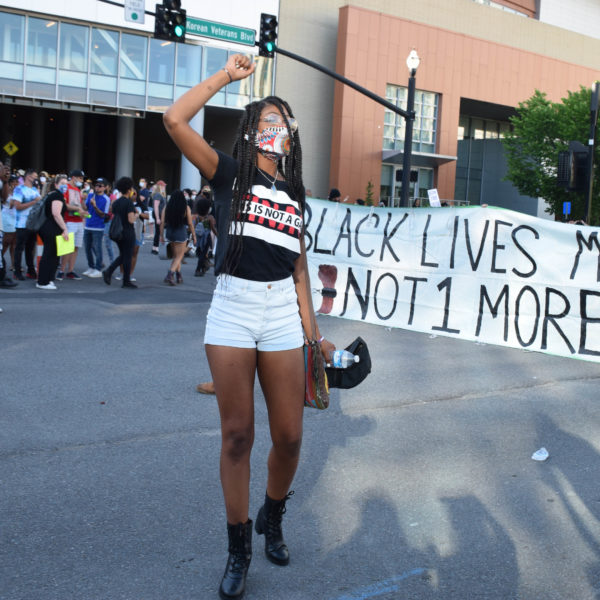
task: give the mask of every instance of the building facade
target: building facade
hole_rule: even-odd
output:
[[[10,141],[18,148],[11,161],[21,168],[33,167],[54,173],[80,167],[93,176],[101,175],[113,179],[125,174],[166,180],[171,187],[180,185],[198,189],[201,179],[196,169],[184,159],[164,131],[161,114],[178,97],[197,83],[224,66],[229,54],[242,51],[254,53],[254,33],[259,27],[261,10],[278,11],[277,0],[232,1],[223,6],[184,2],[188,18],[201,20],[208,28],[208,35],[198,36],[188,32],[186,44],[154,39],[154,17],[148,15],[134,23],[125,21],[125,9],[95,0],[66,0],[52,4],[43,0],[8,1],[0,4],[0,149]],[[271,94],[273,85],[273,60],[258,59],[257,70],[251,78],[231,84],[217,94],[192,125],[217,147],[229,150],[241,108],[250,101]],[[247,32],[248,44],[237,43],[237,29]],[[145,9],[154,11],[155,3],[147,0]]]
[[[417,50],[421,60],[416,76],[416,100],[409,195],[413,199],[426,197],[426,189],[437,188],[441,198],[467,204],[493,204],[543,216],[543,203],[536,198],[521,197],[511,184],[502,180],[506,169],[501,141],[517,105],[539,89],[554,101],[600,78],[600,40],[592,24],[600,22],[600,4],[591,0],[578,1],[526,0],[429,0],[417,3],[406,0],[356,0],[350,4],[338,0],[298,3],[281,1],[280,33],[281,45],[333,69],[404,109],[409,74],[405,61],[412,48]],[[341,189],[342,196],[365,197],[369,181],[374,185],[375,196],[395,205],[400,194],[405,120],[352,89],[281,55],[277,60],[276,90],[291,101],[302,125],[306,185],[323,198],[331,186]],[[308,83],[299,95],[296,82],[304,78]],[[322,107],[332,105],[331,113]]]

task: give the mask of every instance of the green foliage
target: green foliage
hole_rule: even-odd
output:
[[[549,205],[546,211],[560,218],[562,217],[564,201],[571,201],[572,205],[571,219],[581,219],[585,217],[585,193],[568,192],[557,184],[558,152],[568,150],[569,140],[579,141],[587,146],[590,127],[590,106],[591,90],[582,86],[578,92],[571,92],[557,104],[548,100],[545,93],[536,90],[532,97],[518,105],[517,115],[510,119],[514,130],[503,139],[508,165],[506,179],[512,182],[521,194],[533,197],[543,197]],[[600,223],[600,169],[595,169],[590,225]],[[595,150],[594,164],[600,160],[600,149],[597,143]]]
[[[368,206],[373,206],[374,204],[374,198],[373,191],[374,185],[370,179],[367,184],[366,190],[365,205]]]

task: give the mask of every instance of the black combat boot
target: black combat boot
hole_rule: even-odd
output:
[[[231,525],[227,522],[229,545],[228,549],[229,555],[224,575],[221,582],[219,590],[219,595],[223,600],[236,599],[242,598],[245,590],[245,585],[247,573],[250,564],[252,552],[252,520],[249,520],[245,523],[239,523],[235,525]]]
[[[267,558],[272,562],[279,565],[287,565],[289,562],[289,551],[283,539],[281,524],[283,515],[286,511],[285,502],[295,493],[291,490],[282,500],[273,500],[265,493],[265,503],[261,508],[256,519],[255,528],[258,534],[265,534],[265,553]]]

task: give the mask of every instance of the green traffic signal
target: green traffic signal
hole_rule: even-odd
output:
[[[163,0],[163,4],[156,4],[154,38],[185,43],[186,23],[186,10],[181,9],[181,5],[180,0]]]
[[[261,17],[259,39],[257,44],[259,47],[259,56],[269,57],[273,57],[276,47],[275,41],[277,38],[277,16],[264,13],[261,13]]]

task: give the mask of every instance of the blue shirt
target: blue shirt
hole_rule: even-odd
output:
[[[13,199],[21,203],[28,203],[35,199],[40,197],[39,191],[34,187],[29,187],[23,184],[16,187],[13,193]],[[28,215],[32,207],[16,212],[16,228],[25,228]]]
[[[95,197],[96,206],[102,213],[107,213],[110,205],[110,200],[108,196],[104,194],[94,194],[94,192],[90,192],[86,200],[86,207],[91,216],[85,220],[85,229],[92,230],[104,231],[105,226],[104,221],[104,217],[99,216],[91,205],[91,199]]]

